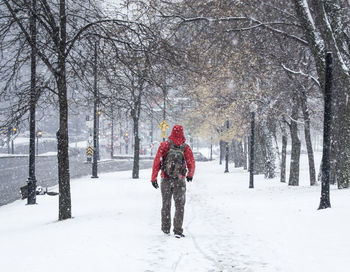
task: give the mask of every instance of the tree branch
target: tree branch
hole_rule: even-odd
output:
[[[301,75],[310,79],[320,87],[321,86],[319,81],[314,77],[308,74],[303,73],[301,70],[297,71],[291,70],[293,69],[288,68],[283,64],[281,64],[282,67],[286,72],[297,75]]]

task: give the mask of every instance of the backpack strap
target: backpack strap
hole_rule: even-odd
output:
[[[170,148],[173,148],[174,146],[174,144],[172,140],[169,139],[167,140],[170,144]]]
[[[184,152],[184,151],[187,146],[186,142],[185,144],[184,142],[180,147],[181,151]]]
[[[173,148],[174,146],[179,147],[182,152],[184,152],[184,151],[187,146],[187,145],[188,144],[184,143],[180,146],[175,145],[172,140],[169,139],[167,140],[170,144],[170,148]]]

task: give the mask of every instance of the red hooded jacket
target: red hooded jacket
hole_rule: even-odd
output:
[[[151,181],[156,181],[157,179],[158,173],[161,167],[161,161],[164,161],[168,151],[170,148],[170,143],[167,141],[163,141],[160,145],[156,154],[153,165]],[[186,167],[188,171],[187,176],[192,178],[194,174],[195,168],[195,163],[192,151],[189,145],[187,145],[184,151],[184,155],[186,163]],[[183,144],[186,140],[183,133],[183,127],[180,125],[175,125],[172,130],[172,132],[168,139],[171,140],[174,144],[179,146]],[[161,171],[161,178],[167,178],[164,172],[165,171]]]

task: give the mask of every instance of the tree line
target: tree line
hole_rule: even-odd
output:
[[[349,188],[349,118],[350,110],[348,102],[349,58],[349,26],[348,22],[349,10],[349,1],[315,1],[311,0],[291,1],[275,1],[182,1],[178,4],[166,5],[170,11],[159,10],[160,14],[185,28],[191,27],[195,34],[196,39],[190,46],[197,46],[203,55],[199,56],[208,73],[201,78],[191,81],[187,88],[190,96],[201,106],[189,113],[203,122],[200,133],[209,129],[212,136],[227,142],[234,138],[243,144],[249,130],[249,118],[252,104],[256,104],[258,120],[256,137],[258,142],[257,161],[261,155],[261,172],[272,178],[274,170],[270,166],[275,154],[280,152],[281,174],[281,181],[286,182],[286,143],[291,140],[291,161],[288,185],[299,185],[299,167],[301,144],[299,129],[303,128],[309,163],[310,185],[316,185],[316,174],[311,136],[311,127],[319,131],[322,117],[325,82],[325,52],[331,52],[334,57],[333,67],[333,114],[331,136],[331,182],[341,188]],[[225,128],[227,119],[231,124],[230,129]],[[270,149],[282,144],[277,152]]]

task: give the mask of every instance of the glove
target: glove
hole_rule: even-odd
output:
[[[152,181],[152,186],[156,189],[160,188],[159,187],[158,183],[156,182],[158,181]]]
[[[187,182],[191,182],[193,178],[193,177],[186,176],[188,177],[186,177],[187,181]]]

